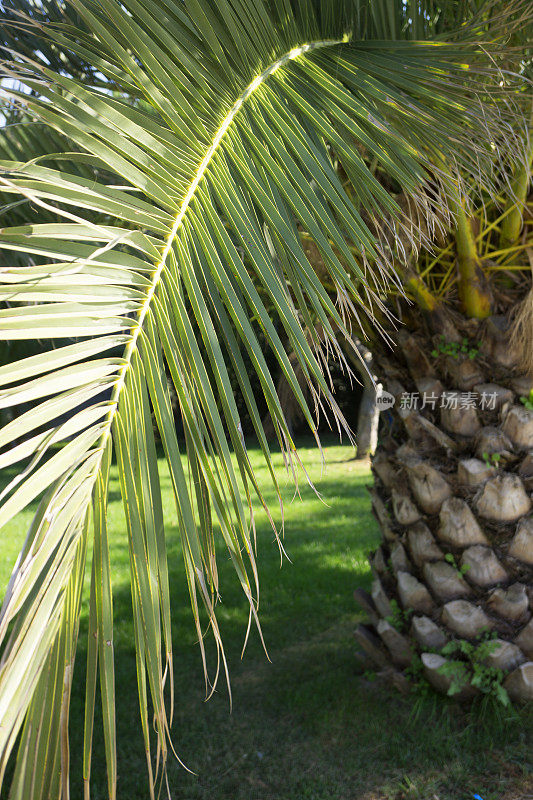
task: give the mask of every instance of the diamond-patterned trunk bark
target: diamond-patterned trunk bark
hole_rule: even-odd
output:
[[[369,616],[369,625],[359,626],[356,636],[363,651],[381,668],[394,668],[390,673],[397,684],[405,683],[402,674],[419,656],[426,679],[438,690],[446,692],[451,687],[441,649],[451,638],[477,643],[489,630],[495,639],[486,663],[504,670],[504,685],[513,700],[533,700],[533,413],[519,398],[529,395],[533,380],[517,374],[507,334],[508,320],[495,316],[482,323],[464,320],[457,343],[417,332],[400,334],[394,354],[375,356],[387,390],[396,398],[393,409],[382,414],[382,442],[373,460],[374,485],[371,490],[373,510],[382,531],[382,542],[370,559],[373,575],[372,594],[357,590],[356,597]]]

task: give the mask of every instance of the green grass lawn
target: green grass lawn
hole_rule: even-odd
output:
[[[428,701],[414,718],[411,700],[383,687],[357,666],[353,630],[360,616],[351,594],[356,586],[369,587],[371,578],[365,556],[379,538],[365,487],[370,478],[368,466],[353,460],[352,448],[332,445],[325,448],[327,467],[323,472],[317,450],[303,446],[304,461],[323,501],[302,483],[301,498],[291,501],[293,491],[286,483],[286,549],[291,561],[280,566],[279,552],[264,513],[257,514],[261,601],[260,617],[271,661],[267,661],[256,634],[252,635],[242,662],[240,656],[247,619],[246,604],[222,546],[219,552],[222,601],[218,613],[231,670],[233,703],[231,714],[225,685],[205,704],[203,674],[185,587],[169,479],[162,465],[165,510],[167,514],[175,657],[176,708],[173,730],[175,748],[194,776],[172,761],[168,771],[173,800],[405,800],[467,800],[477,793],[485,800],[517,800],[531,793],[531,713],[470,718],[457,706],[447,701],[437,713]],[[138,711],[127,545],[121,511],[116,469],[112,474],[109,516],[115,611],[115,643],[118,721],[119,800],[148,799],[145,763]],[[81,760],[87,621],[85,608],[82,621],[71,710],[72,799],[82,798]],[[5,586],[31,513],[4,528],[0,581]],[[93,766],[93,800],[104,799],[106,781],[99,721]],[[276,507],[258,451],[251,454],[275,513]]]

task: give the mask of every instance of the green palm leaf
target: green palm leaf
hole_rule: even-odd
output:
[[[0,406],[33,405],[0,431],[3,466],[23,462],[24,468],[4,491],[0,525],[39,498],[39,505],[9,584],[0,619],[3,650],[0,672],[0,769],[3,776],[10,752],[19,743],[12,797],[68,796],[68,709],[88,540],[93,536],[84,763],[86,797],[89,793],[95,688],[99,671],[110,798],[116,795],[116,743],[114,706],[112,593],[106,523],[106,497],[112,447],[118,464],[129,540],[140,707],[152,796],[171,747],[166,695],[173,692],[170,594],[161,495],[151,414],[153,410],[169,467],[194,618],[202,648],[204,608],[226,670],[215,610],[219,589],[213,537],[222,536],[253,616],[257,621],[258,587],[253,541],[253,504],[265,502],[248,457],[228,372],[234,370],[274,483],[276,479],[242,350],[252,362],[289,467],[296,471],[298,459],[257,333],[262,331],[315,436],[316,426],[286,350],[296,355],[317,407],[330,407],[339,425],[343,423],[323,371],[330,348],[341,358],[335,333],[351,338],[347,319],[372,313],[382,303],[366,277],[369,269],[383,286],[395,280],[390,253],[368,225],[385,211],[403,225],[399,207],[369,169],[361,150],[378,161],[431,220],[442,214],[438,173],[430,164],[441,156],[463,173],[490,176],[493,144],[507,141],[507,127],[495,101],[501,91],[484,54],[491,44],[401,41],[374,15],[387,4],[229,0],[68,1],[85,26],[83,32],[59,23],[40,32],[54,53],[66,49],[114,84],[114,92],[92,87],[22,52],[5,68],[34,92],[14,95],[32,116],[71,141],[80,152],[68,157],[110,180],[44,161],[1,160],[0,190],[59,217],[0,230],[0,249],[27,258],[26,266],[1,270],[0,340],[44,339],[56,342],[52,350],[0,367]],[[315,241],[338,300],[334,303],[306,257],[300,236],[302,229]],[[189,469],[183,470],[167,382],[167,369],[177,392]],[[156,729],[156,770],[151,761],[151,727]],[[354,195],[348,195],[341,174],[348,176]],[[321,321],[320,337],[311,320]]]

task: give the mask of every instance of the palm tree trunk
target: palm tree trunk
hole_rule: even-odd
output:
[[[358,415],[357,438],[357,459],[364,459],[371,455],[375,452],[378,442],[379,415],[380,411],[376,402],[376,389],[372,384],[366,385],[360,402]]]
[[[465,677],[460,689],[465,698],[482,691],[518,699],[533,699],[533,529],[531,492],[533,488],[533,412],[520,403],[533,381],[517,375],[509,342],[507,319],[493,318],[484,322],[465,319],[457,324],[461,338],[454,355],[439,346],[440,341],[420,315],[409,333],[401,334],[393,358],[382,351],[374,353],[379,373],[384,376],[385,388],[395,396],[395,423],[372,459],[375,485],[372,491],[373,510],[382,531],[382,542],[370,558],[373,580],[371,596],[358,589],[355,596],[369,615],[371,626],[359,626],[356,636],[363,650],[384,671],[398,684],[409,685],[403,672],[408,668],[439,691],[450,692],[454,670]],[[450,643],[459,640],[471,643],[473,654],[480,653],[492,669],[491,680],[480,689],[472,685],[473,662],[461,655],[450,655]],[[495,637],[491,644],[479,643],[487,630]]]

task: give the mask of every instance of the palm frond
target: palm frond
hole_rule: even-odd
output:
[[[106,503],[111,447],[118,463],[129,541],[140,707],[152,796],[171,747],[166,692],[172,693],[172,651],[166,541],[151,411],[155,416],[170,472],[194,618],[201,647],[203,607],[219,650],[220,669],[226,669],[215,609],[219,591],[213,537],[223,537],[253,618],[257,619],[258,584],[253,541],[253,503],[266,505],[248,457],[228,370],[234,369],[276,490],[276,478],[242,350],[253,364],[289,468],[296,474],[298,459],[257,333],[262,331],[314,434],[317,426],[287,352],[294,353],[317,409],[328,406],[341,426],[343,421],[323,372],[329,349],[342,359],[335,333],[351,340],[347,318],[373,313],[383,303],[366,278],[370,270],[385,286],[396,279],[387,248],[367,222],[386,213],[401,226],[401,210],[369,169],[362,150],[381,163],[430,220],[442,215],[438,170],[430,165],[441,156],[463,173],[492,176],[492,142],[510,141],[507,123],[495,101],[503,91],[485,56],[491,42],[376,40],[368,19],[372,3],[204,0],[69,0],[68,7],[83,20],[83,31],[59,23],[37,29],[45,41],[86,61],[121,90],[101,90],[20,51],[4,68],[33,92],[12,94],[31,115],[74,143],[80,154],[68,158],[98,171],[99,180],[45,161],[1,160],[1,191],[59,215],[61,222],[41,221],[0,230],[0,249],[28,257],[28,267],[2,269],[0,339],[70,340],[68,344],[0,367],[0,406],[33,405],[0,431],[3,466],[22,463],[23,469],[4,491],[0,525],[38,499],[39,505],[8,587],[0,619],[1,775],[18,741],[13,798],[68,795],[68,708],[88,539],[92,529],[93,553],[84,766],[88,797],[96,678],[100,674],[110,798],[116,795],[112,614]],[[302,230],[315,242],[338,298],[335,305],[304,253]],[[189,469],[184,471],[167,384],[167,369],[177,392]],[[152,770],[150,703],[156,735],[156,770]],[[286,340],[285,346],[263,298],[275,311]],[[348,195],[340,175],[348,176],[354,195]]]

